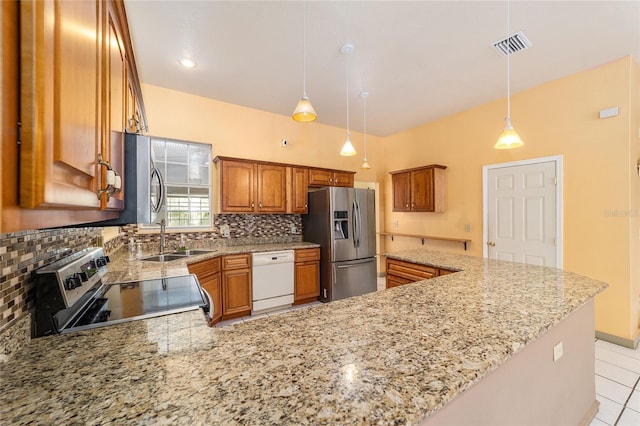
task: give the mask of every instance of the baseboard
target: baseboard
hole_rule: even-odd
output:
[[[640,342],[640,334],[637,334],[634,339],[626,339],[621,337],[606,333],[602,332],[596,330],[595,335],[596,338],[602,340],[625,347],[632,349],[636,349]]]
[[[590,425],[598,412],[600,404],[598,400],[594,401],[592,405],[588,411],[585,415],[583,419],[579,424],[581,426],[586,426]]]

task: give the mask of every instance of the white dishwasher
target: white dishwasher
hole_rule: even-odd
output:
[[[252,314],[255,314],[291,305],[294,300],[294,254],[293,250],[253,253],[252,256],[252,283],[253,301]]]

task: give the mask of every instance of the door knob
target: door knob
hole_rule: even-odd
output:
[[[493,242],[489,241],[488,243],[487,241],[487,245],[491,247],[494,247],[496,245],[495,242]]]

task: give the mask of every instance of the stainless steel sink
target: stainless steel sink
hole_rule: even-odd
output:
[[[179,254],[165,254],[161,255],[158,255],[146,257],[140,260],[147,261],[162,262],[166,262],[176,260],[184,259],[188,257],[187,255]]]
[[[191,249],[193,250],[177,251],[173,252],[172,254],[178,255],[189,256],[205,254],[216,252],[218,250],[212,249]]]

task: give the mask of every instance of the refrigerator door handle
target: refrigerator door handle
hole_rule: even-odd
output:
[[[357,223],[357,214],[356,203],[355,200],[352,204],[352,229],[353,243],[354,249],[358,247]]]
[[[356,199],[355,204],[356,204],[357,224],[357,246],[359,249],[361,240],[362,232],[362,218],[359,203]]]
[[[341,269],[355,267],[364,264],[369,263],[373,261],[372,259],[364,259],[366,260],[356,261],[352,261],[348,264],[344,265],[337,265],[337,269]]]

